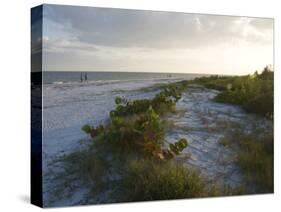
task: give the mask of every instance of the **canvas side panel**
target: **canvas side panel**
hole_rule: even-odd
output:
[[[31,8],[31,203],[40,207],[44,206],[43,205],[42,186],[42,43],[43,5]]]

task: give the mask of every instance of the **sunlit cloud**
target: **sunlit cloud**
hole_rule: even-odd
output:
[[[273,19],[268,19],[209,15],[129,10],[46,5],[44,7],[43,46],[44,70],[51,70],[126,71],[180,72],[193,73],[243,74],[251,72],[273,62]]]

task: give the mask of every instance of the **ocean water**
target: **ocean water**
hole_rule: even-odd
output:
[[[58,71],[60,72],[54,71],[45,71],[47,72],[43,72],[43,84],[58,84],[72,82],[81,82],[81,81],[85,82],[85,76],[87,77],[87,81],[122,81],[134,80],[163,79],[193,79],[197,77],[204,76],[201,74],[189,74],[167,73],[158,73],[124,72],[80,72],[76,71],[66,72]]]

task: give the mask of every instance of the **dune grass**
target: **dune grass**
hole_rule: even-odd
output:
[[[237,162],[240,168],[242,169],[245,180],[248,185],[255,187],[254,191],[260,193],[272,193],[273,191],[273,136],[270,132],[269,134],[265,134],[257,138],[257,136],[253,134],[247,135],[243,135],[239,138],[238,147],[238,153]]]
[[[273,193],[274,184],[273,173],[274,175],[273,166],[273,133],[272,129],[258,128],[250,132],[250,133],[244,130],[239,126],[234,129],[231,134],[227,134],[220,140],[220,144],[228,147],[233,149],[236,153],[236,163],[240,168],[242,172],[243,178],[243,183],[245,186],[245,193]]]
[[[200,197],[206,196],[208,192],[207,188],[203,181],[197,172],[191,169],[188,169],[182,165],[173,161],[166,162],[150,160],[134,160],[128,163],[127,173],[125,176],[122,186],[125,195],[126,196],[122,197],[129,201],[140,201],[157,200],[178,199]]]

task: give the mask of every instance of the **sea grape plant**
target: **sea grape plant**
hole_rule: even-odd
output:
[[[164,148],[165,138],[165,122],[160,116],[168,112],[173,112],[176,103],[181,97],[182,87],[173,84],[166,87],[152,99],[129,100],[125,98],[119,97],[115,97],[116,108],[110,112],[110,123],[106,126],[100,125],[95,128],[89,125],[82,126],[82,130],[91,136],[96,143],[100,143],[112,146],[117,150],[139,153],[143,155],[155,157],[161,159],[170,159],[179,154],[183,149],[187,147],[187,139],[181,139],[174,144],[170,144],[169,148]]]

